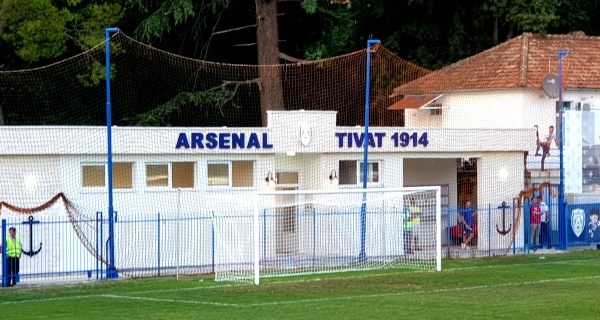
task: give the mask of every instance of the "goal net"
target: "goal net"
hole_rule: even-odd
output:
[[[260,278],[316,274],[321,273],[398,268],[441,270],[441,226],[440,187],[423,187],[418,188],[395,188],[320,190],[315,191],[283,190],[261,191],[256,194],[253,208],[247,207],[247,212],[223,216],[216,219],[215,237],[220,246],[215,249],[215,281],[253,281],[258,284]]]

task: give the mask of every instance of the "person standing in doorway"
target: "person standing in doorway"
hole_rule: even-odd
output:
[[[530,207],[530,245],[532,249],[537,250],[537,246],[539,245],[540,231],[541,225],[540,227],[541,217],[542,211],[537,197],[533,197]]]
[[[461,213],[461,218],[463,238],[463,242],[461,245],[462,249],[469,249],[469,245],[474,236],[474,228],[473,219],[476,215],[477,212],[471,207],[471,201],[467,200],[463,209]]]
[[[5,242],[6,256],[7,272],[8,270],[7,281],[8,281],[7,286],[15,286],[17,282],[17,276],[19,272],[19,261],[21,256],[22,248],[21,243],[19,239],[16,235],[16,227],[9,227],[9,236],[7,237]],[[0,246],[0,251],[2,251],[2,246]]]
[[[541,210],[540,223],[540,240],[541,246],[546,246],[549,250],[551,247],[551,230],[549,229],[550,213],[548,206],[542,199],[542,197],[538,196],[538,202]]]

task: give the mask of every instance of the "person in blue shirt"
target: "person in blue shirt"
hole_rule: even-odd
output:
[[[463,242],[461,245],[462,249],[469,249],[470,242],[474,236],[474,230],[473,219],[477,213],[471,206],[471,202],[467,200],[463,209],[461,212],[461,220],[463,236]]]

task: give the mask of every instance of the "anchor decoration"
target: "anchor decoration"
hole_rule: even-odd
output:
[[[506,226],[506,209],[510,208],[511,207],[507,206],[505,201],[503,201],[501,206],[498,207],[498,209],[502,209],[502,215],[503,229],[501,230],[499,229],[497,224],[496,223],[497,232],[501,234],[501,235],[505,235],[509,233],[511,231],[512,225],[511,223],[509,226],[507,231]]]
[[[38,224],[41,222],[39,221],[34,221],[34,219],[32,215],[28,216],[28,221],[25,221],[21,223],[24,224],[28,224],[29,226],[29,242],[30,246],[29,247],[29,251],[22,250],[23,254],[27,255],[31,257],[32,257],[40,252],[42,248],[42,242],[40,242],[40,248],[34,251],[33,248],[33,224]]]

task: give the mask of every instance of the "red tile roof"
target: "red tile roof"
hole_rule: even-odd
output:
[[[473,56],[462,60],[394,89],[394,93],[408,95],[443,93],[455,91],[469,90],[518,89],[516,88],[542,89],[542,80],[546,74],[551,73],[558,75],[558,51],[569,50],[569,54],[563,57],[563,88],[600,89],[600,37],[587,36],[581,32],[565,35],[550,35],[542,37],[527,33],[491,48]]]
[[[442,95],[418,95],[414,96],[409,96],[395,103],[387,109],[389,110],[412,109],[417,109],[422,107],[432,102]]]

